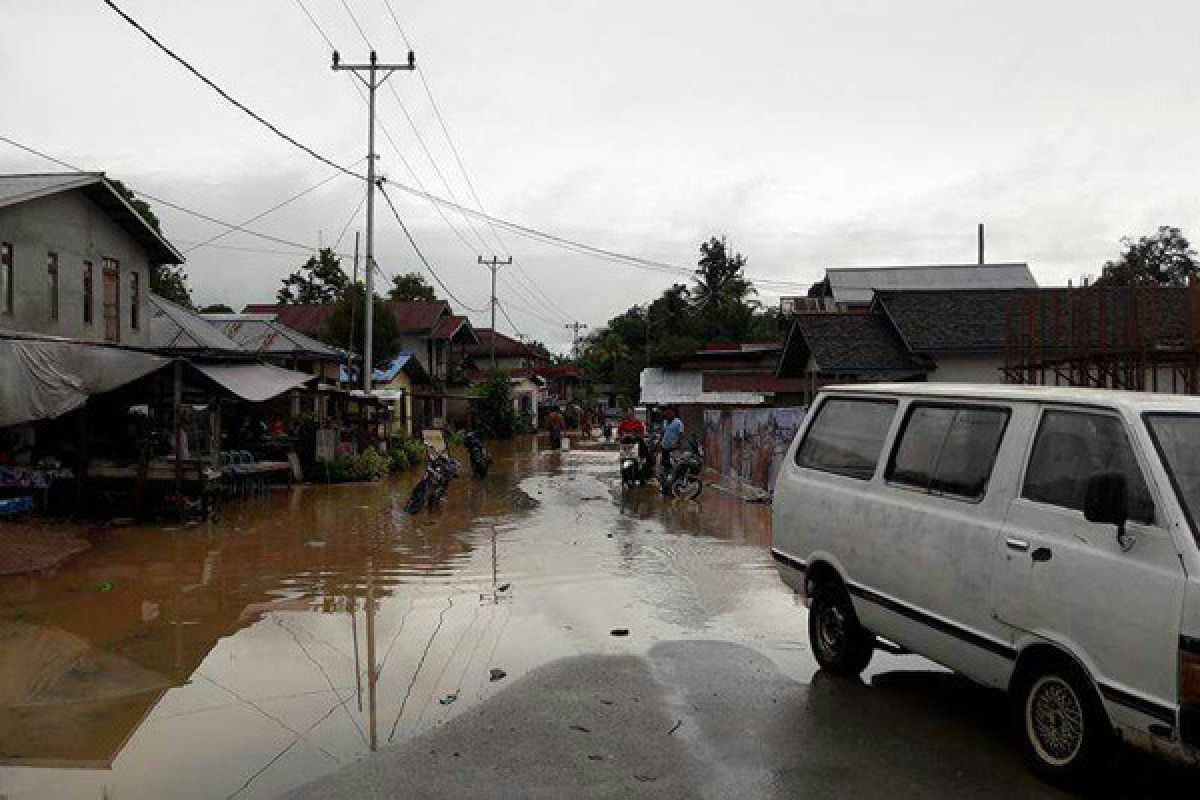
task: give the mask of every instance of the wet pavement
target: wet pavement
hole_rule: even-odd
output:
[[[917,658],[878,654],[862,684],[817,675],[805,636],[805,613],[779,581],[769,556],[769,509],[709,491],[698,504],[661,500],[651,489],[620,493],[611,452],[546,453],[529,440],[495,447],[496,464],[486,481],[456,480],[443,510],[410,518],[402,509],[414,475],[377,484],[296,488],[229,505],[215,523],[185,528],[123,528],[98,534],[91,549],[44,576],[0,578],[0,797],[115,798],[268,797],[295,789],[301,796],[794,796],[1059,796],[1027,774],[1005,725],[1003,700]],[[1136,762],[1119,792],[1128,797],[1184,785],[1177,773],[1154,762]]]

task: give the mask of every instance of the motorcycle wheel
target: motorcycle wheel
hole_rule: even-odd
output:
[[[672,483],[671,490],[672,496],[678,499],[695,500],[700,494],[702,490],[702,484],[698,477],[689,474],[681,476]]]

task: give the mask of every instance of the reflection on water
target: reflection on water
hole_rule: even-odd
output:
[[[219,522],[190,528],[124,528],[103,533],[91,550],[44,576],[0,578],[0,796],[202,797],[267,795],[320,776],[371,750],[434,725],[498,689],[488,671],[501,666],[511,678],[555,657],[616,648],[607,631],[619,625],[635,631],[623,648],[645,647],[652,638],[725,633],[793,651],[800,631],[775,634],[796,621],[762,548],[769,542],[768,509],[713,495],[700,504],[662,501],[653,491],[614,492],[612,454],[538,453],[529,440],[493,448],[498,461],[487,480],[456,480],[443,510],[411,518],[402,510],[413,475],[376,485],[299,487],[226,507]]]

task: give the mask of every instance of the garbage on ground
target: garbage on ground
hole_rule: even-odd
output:
[[[630,632],[628,628],[615,628],[611,630],[610,634],[615,637],[621,637],[628,636]]]
[[[506,671],[499,668],[491,668],[489,675],[491,683],[501,680],[506,677]]]
[[[439,699],[439,703],[444,706],[450,705],[457,700],[458,694],[456,691],[443,697]]]

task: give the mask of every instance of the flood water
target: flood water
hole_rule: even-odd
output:
[[[46,575],[0,578],[0,797],[262,797],[313,780],[378,748],[413,736],[479,703],[535,666],[577,654],[642,652],[660,640],[719,639],[746,644],[768,655],[784,673],[807,682],[815,669],[805,643],[804,616],[778,579],[769,556],[769,506],[746,504],[709,490],[698,504],[662,500],[650,488],[623,494],[617,489],[614,453],[599,452],[541,453],[529,439],[492,448],[497,461],[487,480],[455,480],[443,510],[410,518],[402,509],[414,475],[366,485],[283,489],[225,506],[216,522],[190,527],[129,527],[98,533],[93,548]]]

